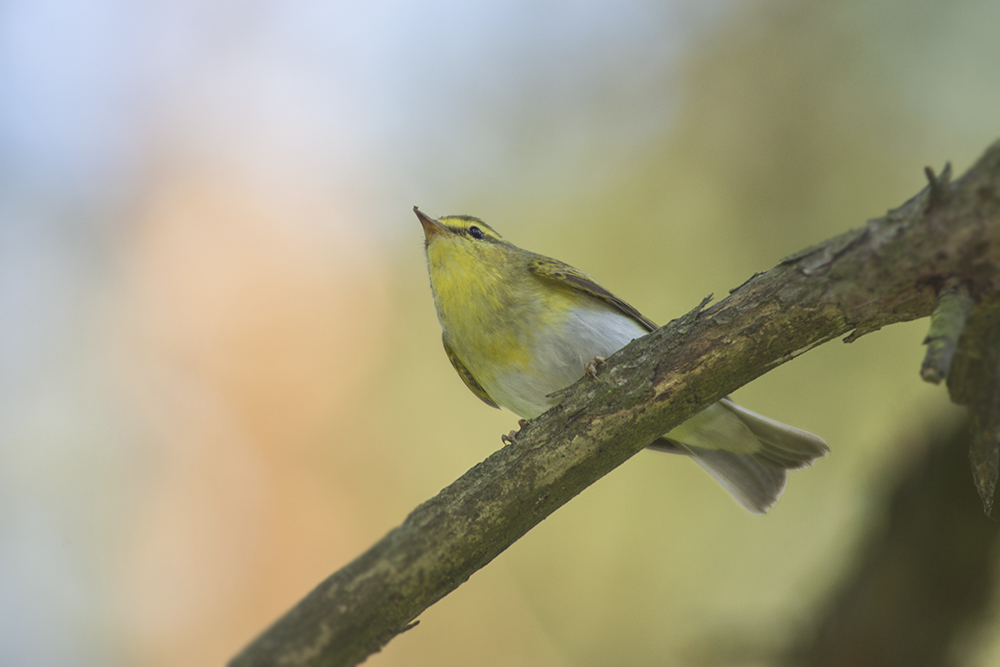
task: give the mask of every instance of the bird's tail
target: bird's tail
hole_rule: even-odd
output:
[[[752,513],[764,514],[778,499],[786,484],[786,471],[806,467],[829,451],[825,442],[816,435],[781,423],[748,410],[724,398],[654,442],[650,448],[662,451],[687,454],[709,473],[742,505]]]

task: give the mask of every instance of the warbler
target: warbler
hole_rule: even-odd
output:
[[[610,292],[590,276],[562,262],[514,246],[483,221],[464,214],[433,219],[414,207],[423,229],[430,282],[447,357],[469,389],[491,407],[504,407],[530,421],[559,402],[558,391],[580,379],[586,371],[633,340],[653,331],[657,326],[632,306]],[[652,449],[688,455],[715,478],[747,511],[763,514],[777,501],[786,484],[786,471],[805,467],[829,451],[823,438],[751,412],[726,398],[717,402],[650,444]]]

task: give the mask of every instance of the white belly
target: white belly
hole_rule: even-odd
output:
[[[526,419],[532,419],[559,402],[558,396],[550,399],[549,395],[573,383],[584,374],[586,364],[596,357],[608,357],[634,339],[644,336],[648,331],[636,321],[599,303],[593,307],[576,309],[561,325],[535,339],[532,357],[535,361],[530,371],[514,370],[499,374],[495,382],[484,388],[495,401]]]

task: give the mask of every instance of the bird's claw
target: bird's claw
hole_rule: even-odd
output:
[[[595,379],[598,379],[597,372],[597,367],[606,363],[606,360],[602,357],[596,356],[584,366],[586,374]]]
[[[509,434],[501,435],[501,441],[505,446],[510,445],[515,443],[518,437],[520,431],[511,430]],[[518,422],[519,429],[522,429],[531,423],[529,420],[519,419]]]

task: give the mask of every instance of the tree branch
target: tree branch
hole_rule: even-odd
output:
[[[899,208],[856,229],[787,258],[769,272],[756,275],[711,308],[700,307],[621,350],[603,365],[598,379],[586,377],[564,392],[564,401],[523,429],[513,444],[499,450],[416,510],[368,551],[326,580],[229,663],[234,667],[273,665],[355,665],[410,627],[421,612],[453,590],[556,509],[669,430],[746,383],[815,346],[849,333],[848,342],[889,324],[930,316],[945,286],[961,285],[982,312],[993,312],[1000,288],[1000,141],[955,183],[927,172],[932,184]],[[973,345],[966,355],[960,343],[954,364],[968,369],[981,350]],[[977,386],[989,388],[989,401],[995,401],[996,375],[992,373]]]

